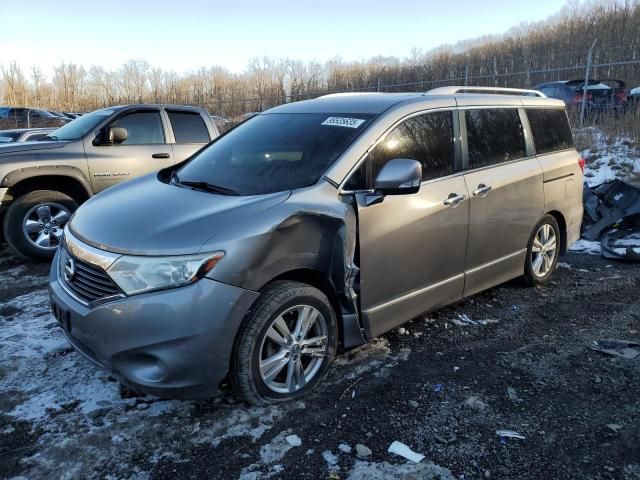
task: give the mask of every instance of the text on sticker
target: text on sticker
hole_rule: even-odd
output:
[[[366,121],[362,119],[339,117],[329,117],[321,124],[323,125],[334,126],[338,126],[352,128],[357,128]]]

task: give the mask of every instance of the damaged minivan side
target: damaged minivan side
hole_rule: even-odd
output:
[[[74,347],[132,389],[160,395],[191,398],[215,395],[226,382],[250,403],[278,402],[303,395],[321,381],[338,352],[361,344],[425,312],[522,275],[531,286],[548,282],[560,254],[578,238],[582,213],[582,163],[576,152],[563,103],[531,92],[448,87],[423,94],[332,95],[270,109],[231,130],[184,163],[110,189],[85,203],[69,222],[51,269],[50,293],[53,312]]]

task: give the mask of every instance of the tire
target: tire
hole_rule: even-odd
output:
[[[320,290],[302,283],[290,281],[279,281],[273,283],[265,290],[247,315],[238,333],[234,347],[231,369],[231,385],[236,395],[254,405],[279,403],[303,396],[323,380],[336,355],[338,339],[337,320],[333,309],[328,299]],[[302,340],[311,338],[318,339],[326,334],[326,344],[301,345],[297,343],[296,328],[301,317],[315,319]],[[273,371],[264,366],[261,374],[260,364],[269,365],[265,360],[276,358],[280,359],[274,363]],[[307,348],[324,349],[324,357],[312,356]],[[299,361],[306,381],[296,381],[303,376],[296,377],[296,365]],[[284,336],[280,320],[283,320],[294,338]],[[287,346],[274,342],[274,336],[281,342],[287,337]],[[278,369],[273,379],[267,379]],[[298,351],[294,345],[298,344]]]
[[[545,215],[535,226],[528,241],[526,258],[525,263],[525,273],[524,278],[526,283],[530,286],[544,285],[548,282],[556,267],[560,253],[561,243],[561,233],[556,219],[550,215]],[[548,237],[547,242],[544,242],[545,230]],[[550,248],[552,244],[552,238],[554,241],[555,248]]]
[[[61,237],[62,231],[73,212],[77,209],[78,205],[71,197],[58,191],[46,190],[39,190],[25,194],[12,201],[5,213],[3,221],[3,232],[8,245],[18,254],[28,260],[46,261],[51,259],[55,253]],[[41,247],[36,243],[41,239]],[[47,220],[46,212],[50,212]]]

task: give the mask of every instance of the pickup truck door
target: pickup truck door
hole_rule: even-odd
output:
[[[165,108],[166,119],[170,127],[170,140],[172,144],[174,159],[174,163],[178,163],[186,159],[192,155],[210,142],[213,138],[217,137],[217,131],[211,120],[206,121],[202,114],[197,111],[182,109],[178,107]]]
[[[127,140],[119,144],[105,145],[95,145],[90,138],[85,140],[85,149],[93,190],[97,193],[111,186],[126,180],[167,167],[173,164],[173,151],[168,139],[167,130],[159,107],[147,107],[139,109],[128,110],[104,127],[125,127],[128,134]]]

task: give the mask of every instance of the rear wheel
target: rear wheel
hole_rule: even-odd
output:
[[[531,286],[541,285],[547,283],[556,267],[560,251],[561,240],[559,227],[555,218],[550,215],[546,215],[535,227],[529,240],[527,251],[527,257],[525,267],[525,280]]]
[[[10,205],[5,214],[3,224],[3,232],[6,240],[10,247],[20,255],[25,258],[33,260],[47,260],[52,258],[61,240],[63,230],[71,215],[78,205],[72,198],[58,191],[40,190],[30,192],[15,199]]]
[[[234,351],[231,373],[231,379],[235,392],[252,404],[274,403],[302,396],[321,382],[335,356],[337,347],[337,324],[335,314],[326,296],[316,288],[297,282],[275,282],[266,289],[247,316],[239,332]]]

